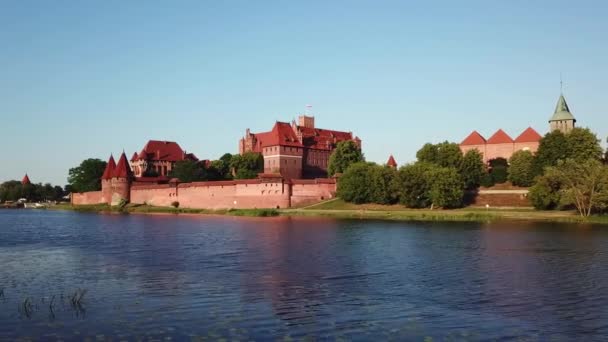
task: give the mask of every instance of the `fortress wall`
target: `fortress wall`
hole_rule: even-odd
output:
[[[484,163],[485,162],[487,162],[486,155],[486,145],[460,145],[460,148],[463,154],[464,154],[470,150],[475,150],[475,149],[482,154]]]
[[[146,204],[154,206],[171,206],[171,203],[178,200],[176,191],[176,187],[168,184],[163,185],[152,185],[131,187],[131,197],[130,199],[131,203],[140,204]]]
[[[292,186],[291,205],[295,207],[316,203],[328,199],[335,198],[337,187],[335,180],[331,179],[317,179],[315,180],[294,180]]]
[[[102,196],[102,191],[91,191],[93,192],[75,193],[71,193],[71,201],[72,205],[90,205],[104,203]]]
[[[514,151],[514,143],[503,143],[501,144],[486,144],[486,153],[484,156],[484,160],[487,161],[497,158],[504,158],[508,160],[512,155]]]
[[[539,145],[539,142],[525,142],[523,143],[515,143],[514,146],[514,151],[524,150],[528,150],[533,153],[536,153],[538,149]]]
[[[281,182],[263,182],[259,180],[250,180],[248,181],[216,182],[200,182],[180,184],[178,188],[178,199],[180,203],[180,207],[189,208],[218,209],[224,209],[235,208],[239,209],[256,208],[287,208],[290,206],[289,191],[289,185]]]

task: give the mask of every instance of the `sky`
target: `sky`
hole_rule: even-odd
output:
[[[218,159],[224,152],[238,153],[238,141],[249,127],[253,132],[270,130],[275,121],[292,121],[311,104],[317,127],[353,132],[361,138],[366,159],[383,164],[392,153],[399,164],[414,161],[416,152],[425,142],[462,141],[474,128],[487,138],[500,127],[514,138],[529,125],[544,134],[560,93],[560,73],[563,80],[563,92],[579,126],[591,128],[604,143],[608,134],[608,40],[608,2],[602,1],[319,1],[59,1],[0,0],[0,136],[2,140],[0,180],[21,179],[27,171],[32,181],[65,185],[69,169],[84,160],[140,151],[149,139],[177,141],[183,148],[203,159]]]

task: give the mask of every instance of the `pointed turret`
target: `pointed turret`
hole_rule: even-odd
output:
[[[112,155],[111,155],[108,161],[105,169],[103,174],[101,178],[103,180],[107,180],[112,178],[116,167],[116,164],[114,159]]]
[[[393,156],[394,155],[390,155],[386,165],[389,167],[394,168],[398,167],[397,166],[397,164]]]
[[[123,152],[120,157],[118,163],[115,168],[113,175],[113,177],[118,178],[124,178],[129,179],[133,178],[133,174],[126,156],[124,152]]]
[[[551,131],[559,130],[564,133],[568,133],[574,128],[576,120],[570,111],[564,96],[560,94],[553,116],[549,119],[550,127]]]
[[[22,185],[27,185],[31,184],[31,182],[27,174],[28,173],[26,173],[21,182]]]

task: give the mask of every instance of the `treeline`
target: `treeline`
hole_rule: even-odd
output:
[[[182,182],[207,181],[227,180],[238,179],[249,179],[256,178],[264,169],[264,163],[263,156],[258,153],[247,152],[242,155],[237,154],[233,155],[229,153],[224,154],[220,159],[207,162],[202,161],[198,162],[187,160],[177,162],[170,173],[170,177],[177,178]]]
[[[66,194],[66,191],[60,186],[54,186],[49,183],[43,184],[40,183],[36,184],[22,184],[20,181],[12,180],[0,184],[0,202],[13,201],[17,201],[20,199],[25,199],[32,202],[51,201],[61,201]]]
[[[461,207],[464,203],[465,190],[478,187],[486,173],[481,154],[475,150],[470,151],[463,155],[458,145],[454,143],[444,142],[437,144],[426,144],[417,152],[417,161],[397,169],[372,163],[360,162],[352,163],[341,176],[338,185],[338,195],[346,201],[360,204],[365,203],[390,204],[399,203],[411,208],[425,208],[429,207],[454,208]]]
[[[435,144],[426,144],[416,153],[417,161],[404,166],[397,170],[361,160],[349,163],[339,181],[338,194],[344,200],[355,203],[400,204],[413,208],[455,208],[465,205],[465,198],[481,186],[488,187],[508,181],[517,186],[530,187],[530,200],[537,209],[576,209],[582,217],[595,213],[605,213],[608,209],[608,151],[604,152],[596,135],[586,128],[576,128],[567,134],[556,131],[547,134],[541,139],[537,153],[522,150],[514,153],[510,160],[499,158],[490,161],[485,165],[481,154],[476,150],[470,150],[463,155],[458,144],[446,142]]]

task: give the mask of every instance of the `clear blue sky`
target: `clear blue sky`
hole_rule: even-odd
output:
[[[34,182],[66,183],[68,169],[88,157],[106,158],[112,153],[139,151],[148,139],[174,140],[201,158],[217,158],[225,152],[237,153],[237,141],[248,127],[257,132],[270,129],[275,120],[290,121],[312,103],[317,126],[352,131],[361,137],[367,159],[384,163],[391,152],[400,164],[413,160],[417,149],[426,142],[460,141],[474,128],[487,137],[501,127],[514,137],[530,125],[544,135],[560,91],[559,76],[563,72],[564,94],[580,125],[592,128],[604,141],[608,133],[608,2],[604,1],[250,1],[52,1],[0,0],[0,121],[2,144],[0,180],[20,179],[26,171]]]

